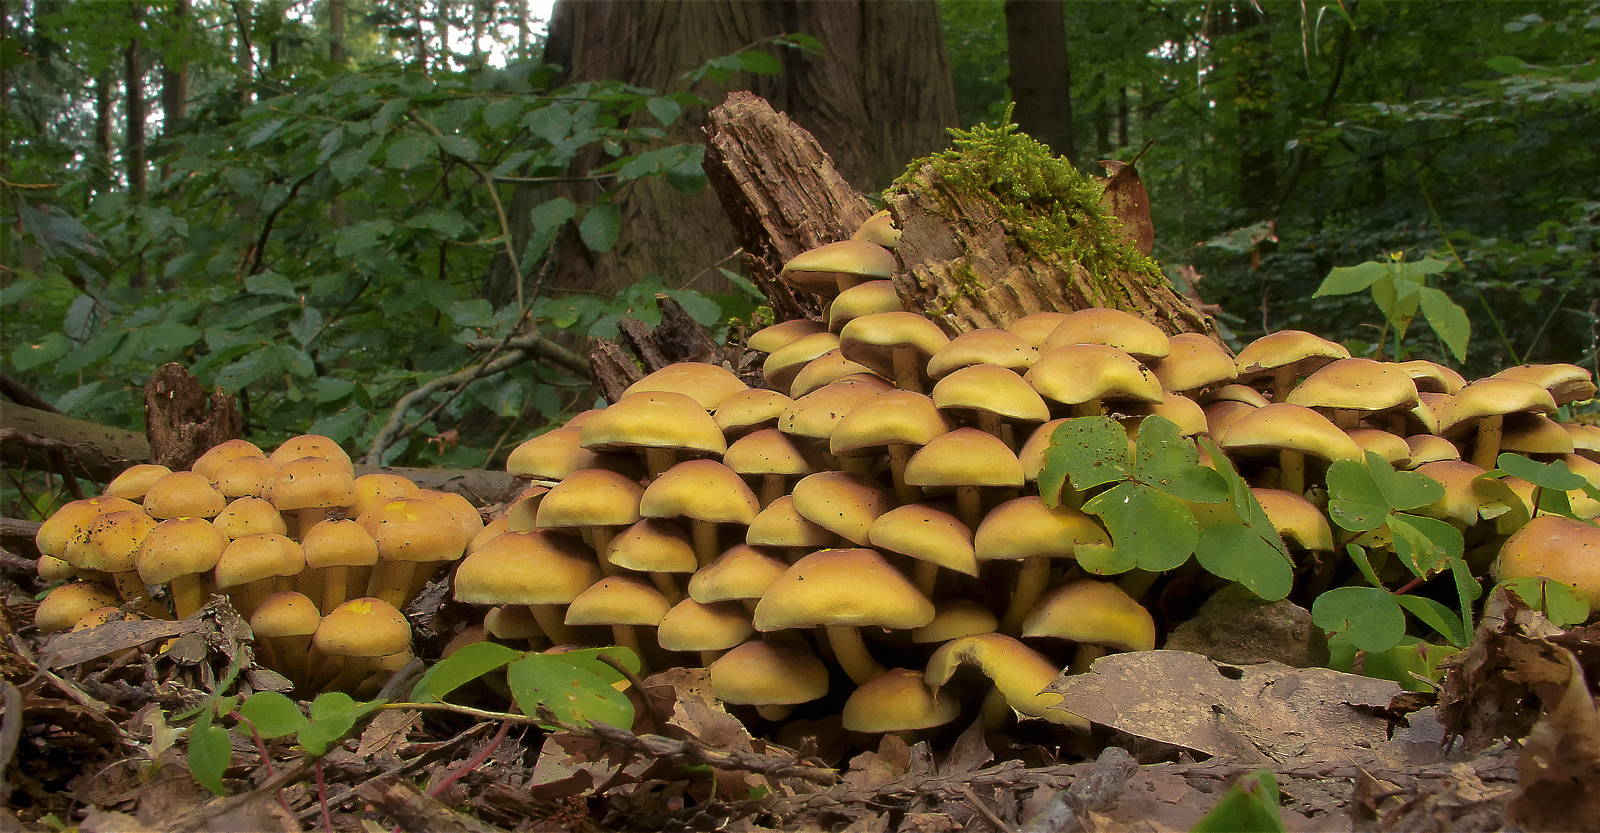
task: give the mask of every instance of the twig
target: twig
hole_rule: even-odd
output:
[[[1010,825],[996,815],[976,794],[969,785],[961,784],[960,789],[970,805],[974,807],[981,816],[999,833],[1015,833]]]
[[[481,723],[470,728],[448,741],[411,760],[392,767],[374,777],[396,776],[407,775],[436,761],[473,737],[479,734],[491,724]],[[340,807],[358,796],[355,788],[348,788],[327,798],[326,804],[330,811]],[[320,813],[320,807],[315,805],[299,812],[297,820],[306,821]]]
[[[214,799],[176,819],[165,829],[173,833],[181,833],[212,828],[212,821],[254,801],[260,796],[274,794],[299,781],[312,767],[315,758],[305,755],[256,788],[240,794]]]

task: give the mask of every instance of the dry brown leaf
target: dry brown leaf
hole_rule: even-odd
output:
[[[903,778],[909,772],[910,751],[904,740],[893,734],[885,734],[877,751],[863,753],[850,760],[848,770],[842,780],[848,789],[870,791]]]
[[[1101,201],[1117,219],[1121,221],[1120,235],[1146,257],[1152,254],[1155,235],[1148,196],[1134,166],[1117,160],[1101,160],[1099,164],[1109,175]]]
[[[1306,757],[1341,760],[1353,747],[1370,747],[1388,740],[1389,721],[1377,715],[1400,690],[1397,684],[1320,668],[1296,669],[1275,662],[1243,667],[1218,664],[1198,654],[1175,651],[1147,651],[1108,656],[1096,662],[1089,673],[1060,677],[1047,688],[1064,696],[1058,707],[1120,731],[1212,755],[1229,755],[1252,764]]]
[[[1541,680],[1534,684],[1545,704],[1544,714],[1526,739],[1519,763],[1519,791],[1507,806],[1507,820],[1527,831],[1600,831],[1600,714],[1578,661],[1566,649],[1547,645],[1565,668],[1566,679],[1561,690],[1555,691],[1545,682],[1554,676],[1544,659],[1525,659],[1515,665],[1518,673]]]
[[[47,643],[43,659],[46,666],[53,669],[77,664],[150,643],[156,640],[198,632],[212,627],[208,621],[197,619],[180,621],[158,620],[118,621],[79,631],[73,631],[54,635]]]
[[[412,731],[420,725],[420,712],[413,710],[383,710],[378,712],[363,731],[355,754],[360,757],[367,758],[377,755],[397,755]]]

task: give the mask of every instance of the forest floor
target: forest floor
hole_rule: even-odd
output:
[[[317,760],[285,738],[265,741],[235,729],[222,798],[201,787],[190,773],[179,715],[242,668],[235,685],[252,681],[245,645],[217,616],[129,629],[126,622],[44,640],[31,629],[32,595],[8,583],[0,649],[6,696],[0,748],[7,808],[0,831],[340,830],[493,831],[498,830],[879,831],[1185,831],[1195,827],[1241,777],[1266,769],[1275,775],[1281,826],[1255,829],[1381,831],[1600,830],[1600,719],[1589,681],[1600,675],[1600,627],[1554,630],[1542,618],[1507,601],[1490,613],[1438,692],[1412,695],[1385,681],[1280,665],[1233,666],[1172,650],[1108,656],[1083,675],[1058,679],[1063,705],[1096,721],[1089,735],[1030,720],[988,733],[976,722],[917,737],[851,735],[816,707],[777,725],[718,705],[699,669],[674,669],[651,676],[632,695],[639,716],[631,730],[551,726],[394,704],[374,712]],[[489,710],[507,708],[488,685],[462,692]],[[1248,823],[1249,814],[1225,817],[1221,830]]]

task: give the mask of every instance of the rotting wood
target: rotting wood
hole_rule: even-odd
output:
[[[167,363],[153,373],[144,388],[146,435],[150,445],[150,462],[164,465],[173,470],[188,469],[207,450],[226,441],[240,437],[242,432],[242,418],[235,397],[217,388],[208,395],[195,377],[177,363]]]

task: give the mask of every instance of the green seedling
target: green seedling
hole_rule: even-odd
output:
[[[1190,833],[1285,833],[1286,829],[1281,814],[1279,788],[1271,770],[1261,769],[1242,777],[1224,794],[1212,811],[1190,829]]]

